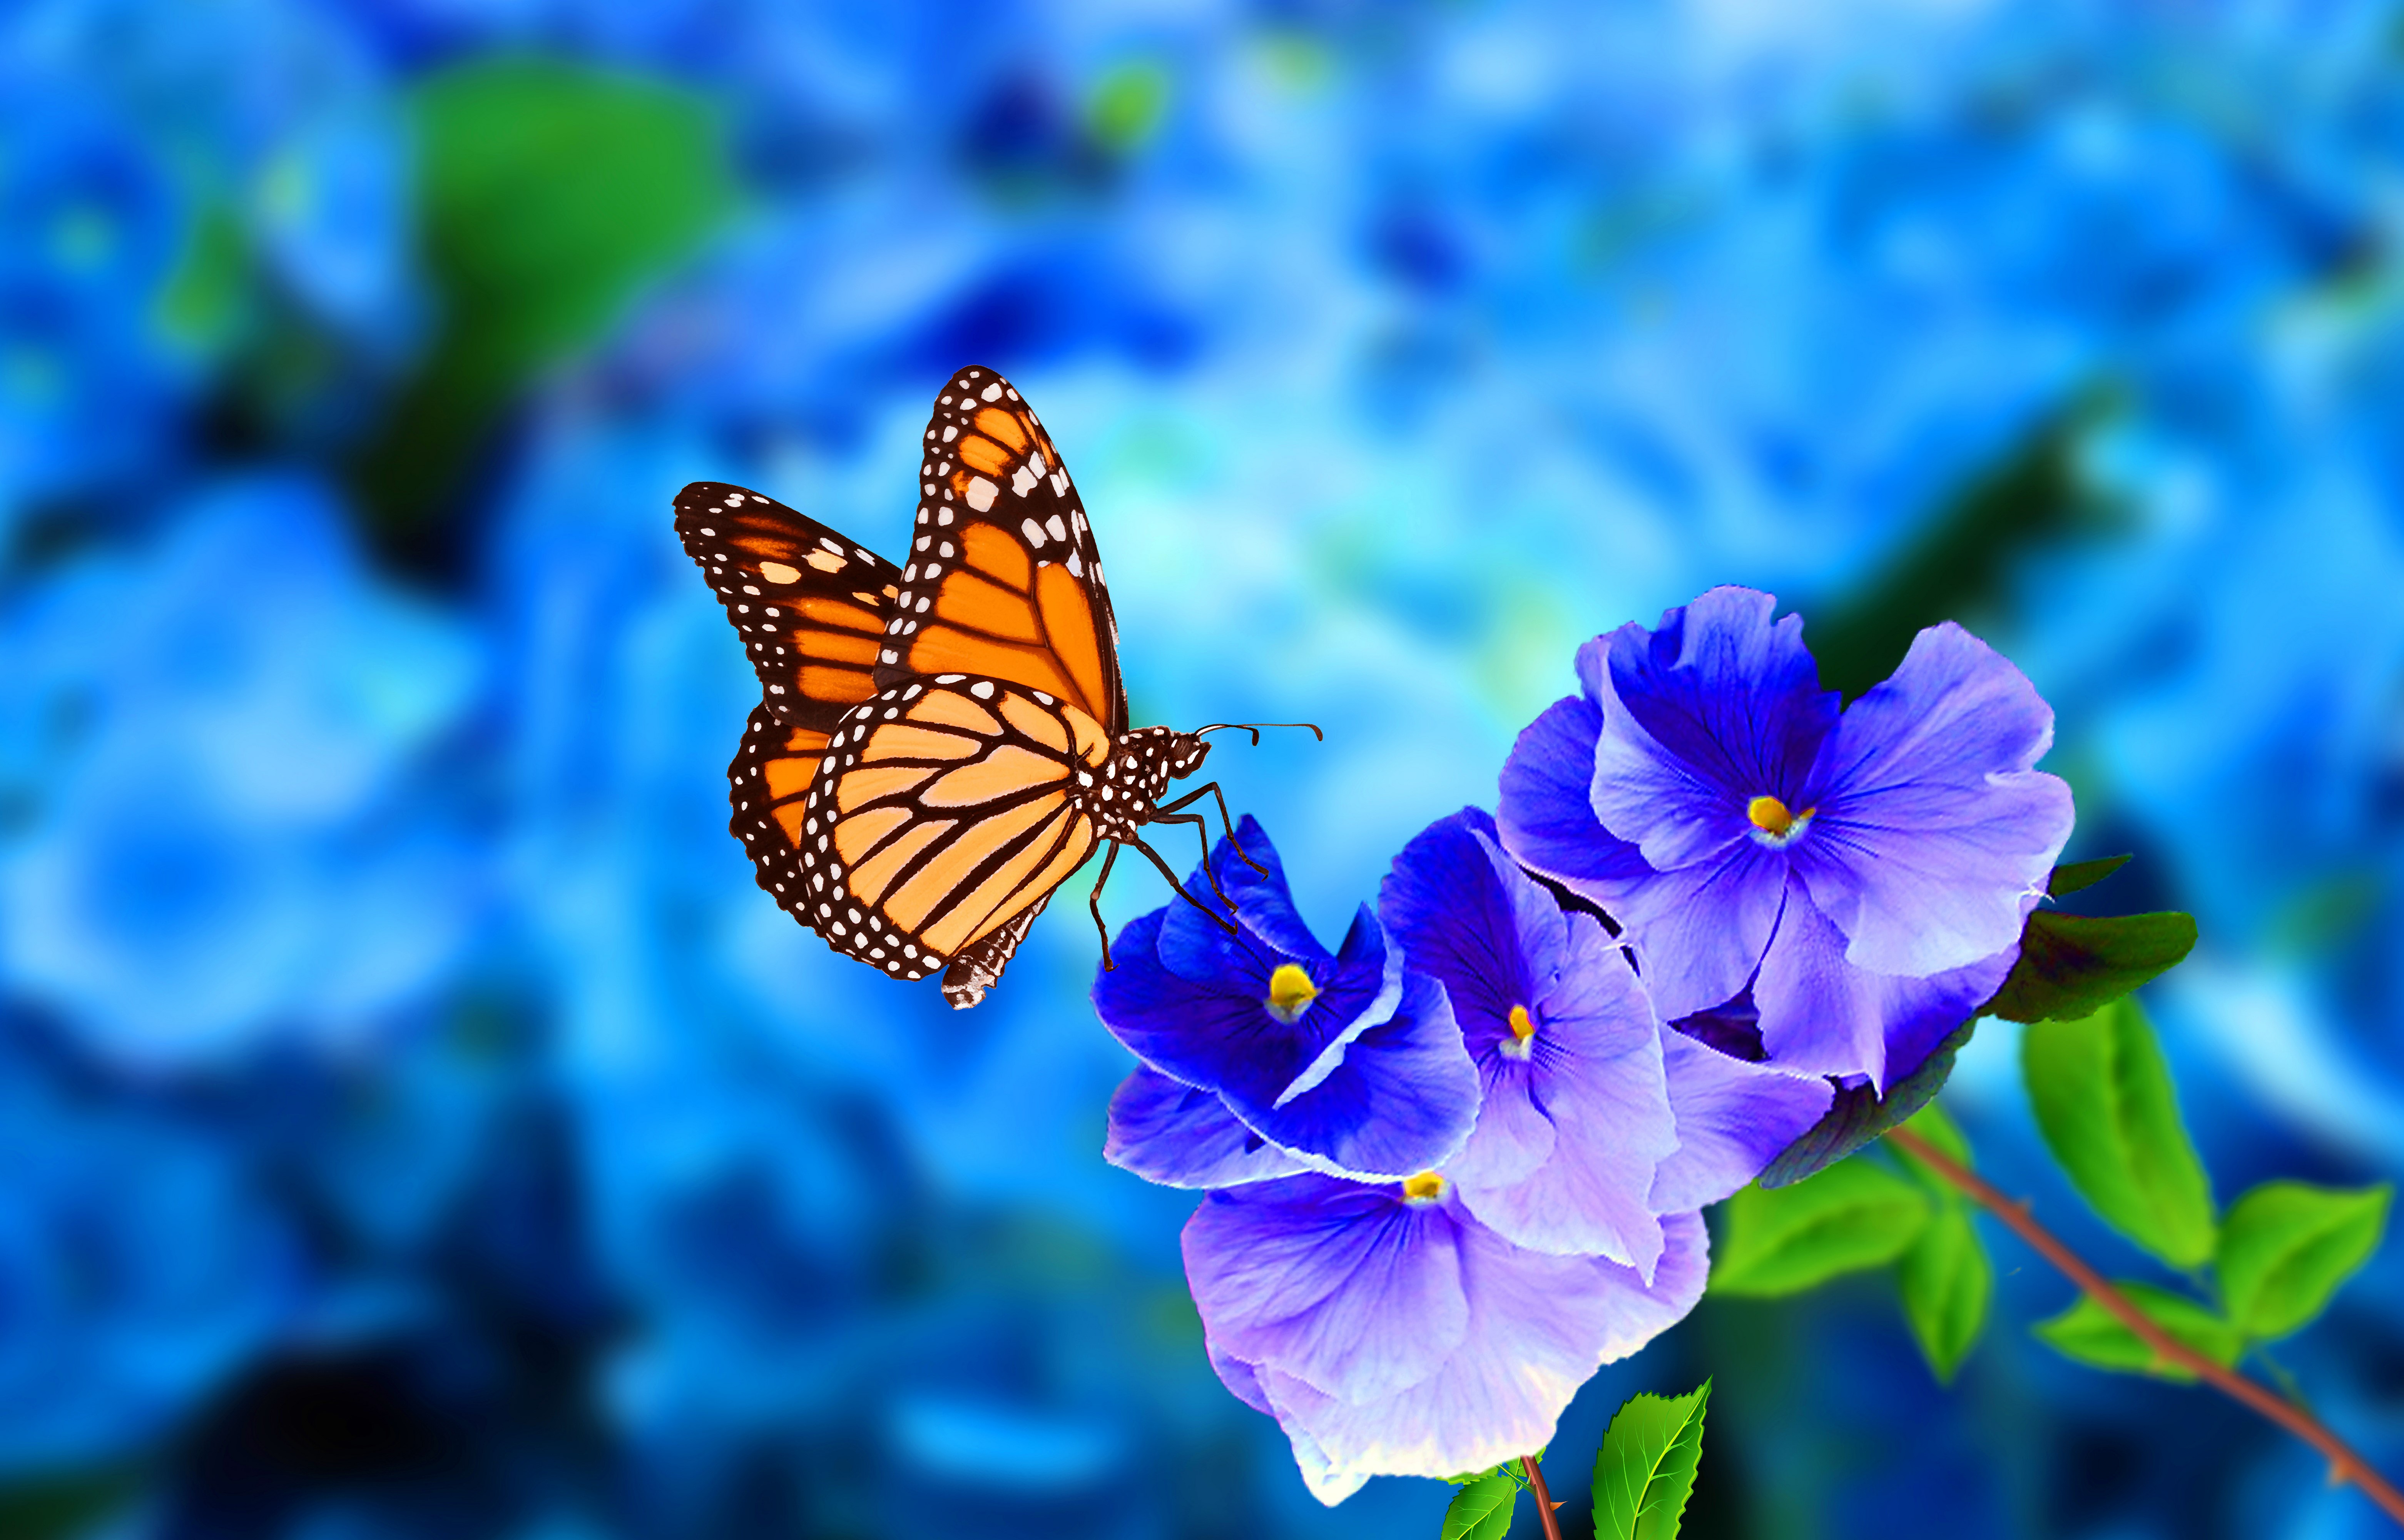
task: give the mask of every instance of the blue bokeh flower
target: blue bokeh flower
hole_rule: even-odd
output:
[[[1313,1165],[1061,1007],[1091,984],[1092,936],[1067,895],[975,1014],[887,988],[764,906],[725,826],[727,735],[758,688],[662,515],[685,479],[750,480],[876,548],[894,548],[927,386],[968,356],[1007,367],[1061,438],[1109,552],[1130,692],[1146,720],[1311,717],[1329,733],[1223,761],[1230,800],[1280,829],[1300,911],[1339,916],[1433,811],[1491,798],[1495,767],[1597,617],[1651,613],[1722,580],[1780,591],[1814,619],[1894,614],[1894,576],[1950,608],[2010,652],[2056,710],[2095,846],[2140,853],[2102,903],[2194,909],[2206,943],[2152,1001],[2214,1171],[2368,1182],[2401,1145],[2398,520],[2394,7],[2151,7],[1842,0],[1833,7],[1188,7],[1167,16],[1054,7],[964,32],[938,7],[801,8],[733,0],[0,0],[0,1008],[52,1058],[0,1052],[0,1446],[10,1478],[96,1461],[140,1474],[120,1528],[193,1535],[990,1533],[1424,1533],[1442,1493],[1398,1480],[1317,1512],[1277,1426],[1229,1398],[1192,1350],[1174,1226],[1195,1200],[1093,1159],[1111,1085],[1111,1159],[1250,1207]],[[1480,1129],[1442,1168],[1460,1223],[1580,1244],[1707,1204],[1758,1162],[1803,1081],[1755,1061],[1778,1023],[1772,968],[1639,1047],[1636,1006],[1678,970],[1612,968],[1577,903],[1553,915],[1459,827],[1439,836],[1476,895],[1385,946],[1446,988],[1479,1084]],[[745,190],[739,215],[508,404],[432,539],[331,487],[358,443],[409,444],[405,370],[457,294],[466,229],[410,131],[451,74],[532,53],[548,79],[628,76],[706,111]],[[2031,1415],[1978,1430],[1950,1414],[1892,1313],[1831,1296],[1748,1364],[1750,1404],[1829,1411],[1728,1422],[1729,1457],[1765,1473],[1744,1523],[1865,1530],[1906,1495],[1937,1527],[1983,1537],[2034,1502],[2065,1533],[2185,1533],[2271,1509],[2293,1473],[2263,1451],[1993,1333],[1967,1370],[2034,1388]],[[1652,1166],[1571,1117],[1518,1190],[1468,1180],[1487,1145],[1530,1158],[1573,1028],[1615,1046],[1632,1136],[1671,1112],[1677,1148]],[[1983,1161],[2076,1223],[1992,1057],[1952,1082]],[[2376,1408],[2384,1277],[2299,1346],[2316,1399]],[[1830,993],[1871,977],[1892,1071],[1976,989],[1846,970],[1851,932],[1827,914]],[[2139,1481],[2104,1517],[2043,1455],[2067,1418],[2124,1435]],[[1536,1002],[1525,1062],[1507,1011],[1556,949],[1578,975]],[[292,1232],[308,1237],[306,1320],[285,1331]],[[1647,1375],[1658,1358],[1591,1383],[1562,1432]],[[1160,901],[1142,870],[1103,897],[1113,922]],[[1997,1300],[2018,1318],[2057,1303],[2007,1269]],[[622,177],[611,228],[641,228],[640,177]],[[1391,1420],[1412,1392],[1342,1412]]]
[[[0,1166],[7,1171],[8,1200],[0,1205],[0,1478],[97,1465],[141,1453],[269,1349],[298,1309],[306,1281],[298,1237],[264,1191],[217,1141],[141,1104],[74,1089],[28,1050],[15,1023],[0,1038]]]
[[[1752,590],[1721,588],[1665,615],[1657,631],[1629,625],[1580,649],[1582,694],[1556,703],[1523,734],[1502,773],[1502,841],[1519,859],[1604,907],[1627,926],[1647,984],[1663,1013],[1676,1020],[1726,1004],[1749,990],[1768,1058],[1782,1067],[1892,1084],[1994,991],[2016,956],[2020,929],[2071,830],[2068,785],[2032,768],[2051,742],[2052,715],[2016,668],[1950,622],[1922,631],[1897,672],[1840,715],[1836,693],[1822,690],[1796,617],[1773,624],[1774,599]]]
[[[1374,912],[1364,904],[1336,953],[1321,947],[1294,910],[1276,853],[1257,822],[1246,817],[1237,840],[1265,870],[1257,872],[1224,840],[1210,854],[1210,871],[1236,909],[1234,936],[1193,904],[1173,904],[1128,925],[1114,949],[1119,965],[1098,974],[1093,998],[1106,1026],[1147,1065],[1176,1081],[1214,1093],[1242,1124],[1321,1170],[1395,1179],[1438,1164],[1459,1150],[1476,1115],[1476,1080],[1442,988],[1426,974],[1412,972]],[[1211,888],[1197,873],[1188,891],[1206,895]]]
[[[192,364],[165,334],[155,314],[192,219],[189,199],[125,122],[100,104],[11,62],[0,69],[0,136],[11,148],[0,161],[0,223],[11,235],[0,247],[0,534],[8,531],[29,505],[150,472],[169,457],[177,436],[175,415],[192,388]]]
[[[438,778],[478,696],[482,664],[476,642],[441,611],[391,590],[365,573],[328,493],[303,478],[257,478],[221,485],[176,508],[172,536],[151,551],[95,553],[59,571],[4,620],[16,667],[0,689],[0,718],[17,728],[8,766],[23,816],[0,844],[0,975],[13,992],[49,1004],[90,1047],[120,1063],[189,1067],[245,1051],[272,1037],[353,1041],[435,995],[467,959],[489,891],[470,802]]]

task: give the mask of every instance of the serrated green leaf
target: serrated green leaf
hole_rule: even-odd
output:
[[[2070,1310],[2034,1327],[2035,1334],[2065,1355],[2090,1366],[2122,1372],[2144,1373],[2184,1383],[2196,1379],[2191,1370],[2158,1359],[2154,1349],[2090,1297],[2083,1295]],[[2243,1349],[2243,1338],[2233,1325],[2193,1299],[2148,1284],[2123,1281],[2113,1286],[2173,1338],[2224,1367],[2233,1366]]]
[[[2020,956],[1996,994],[1981,1009],[1981,1013],[2023,1022],[2084,1017],[2135,990],[2183,960],[2195,945],[2197,932],[2192,916],[2176,912],[2115,917],[2086,917],[2040,909],[2031,914],[2024,926]]]
[[[2132,858],[2129,853],[2055,867],[2048,878],[2048,894],[2057,898],[2082,891],[2103,881]]]
[[[1992,1269],[1967,1206],[1952,1201],[1942,1206],[1897,1263],[1897,1276],[1907,1318],[1922,1351],[1940,1381],[1949,1382],[1982,1332],[1992,1285]]]
[[[1504,1540],[1510,1527],[1519,1485],[1500,1470],[1490,1472],[1461,1488],[1455,1495],[1446,1512],[1440,1533],[1441,1540]]]
[[[2213,1200],[2205,1174],[2182,1122],[2169,1074],[2151,1027],[2134,999],[2121,999],[2086,1019],[2032,1022],[2023,1034],[2023,1069],[2035,1117],[2046,1142],[2078,1190],[2099,1214],[2135,1242],[2177,1268],[2193,1268],[2212,1257],[2216,1241]]]
[[[1770,1162],[1758,1180],[1763,1188],[1780,1188],[1804,1181],[1857,1152],[1926,1106],[1950,1077],[1959,1050],[1972,1039],[1976,1020],[1964,1022],[1937,1046],[1914,1072],[1894,1085],[1882,1099],[1867,1084],[1838,1089],[1829,1112]]]
[[[2340,1285],[2368,1260],[2380,1243],[2394,1190],[2386,1185],[2353,1191],[2319,1187],[2288,1180],[2259,1185],[2240,1198],[2225,1216],[2215,1264],[2230,1319],[2247,1337],[2272,1340],[2299,1330],[2321,1313]]]
[[[1677,1540],[1684,1508],[1692,1494],[1698,1468],[1706,1408],[1712,1385],[1708,1380],[1695,1391],[1678,1398],[1642,1394],[1628,1400],[1614,1415],[1597,1457],[1591,1490],[1596,1540]]]
[[[1879,1164],[1855,1158],[1834,1166],[1805,1182],[1774,1190],[1750,1186],[1724,1205],[1724,1234],[1716,1251],[1708,1289],[1718,1295],[1766,1297],[1798,1293],[1843,1273],[1882,1266],[1900,1256],[1927,1222],[1933,1204],[1915,1184]]]

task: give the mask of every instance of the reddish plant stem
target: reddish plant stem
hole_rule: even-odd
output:
[[[1992,1213],[2053,1266],[2145,1343],[2162,1362],[2179,1367],[2309,1443],[2329,1461],[2332,1483],[2353,1482],[2390,1518],[2404,1527],[2404,1495],[2346,1443],[2306,1410],[2249,1378],[2221,1365],[2171,1336],[2035,1220],[2029,1201],[2011,1198],[1916,1134],[1895,1128],[1883,1137]]]
[[[1530,1489],[1536,1500],[1546,1540],[1562,1540],[1556,1511],[1558,1505],[1552,1500],[1539,1464],[1533,1455],[1521,1456],[1521,1463]]]

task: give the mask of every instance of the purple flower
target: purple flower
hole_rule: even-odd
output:
[[[1477,1071],[1480,1098],[1475,1130],[1458,1154],[1399,1183],[1331,1180],[1237,1119],[1220,1098],[1139,1069],[1111,1104],[1111,1159],[1158,1182],[1214,1188],[1184,1232],[1185,1261],[1215,1368],[1240,1398],[1278,1418],[1315,1493],[1337,1502],[1373,1473],[1439,1475],[1491,1464],[1545,1443],[1563,1407],[1598,1365],[1633,1352],[1692,1308],[1707,1267],[1699,1207],[1734,1192],[1828,1109],[1828,1081],[1740,1061],[1664,1028],[1622,950],[1593,915],[1570,911],[1500,849],[1490,817],[1473,808],[1430,826],[1398,857],[1379,906],[1410,966],[1437,979]]]
[[[1740,1061],[1667,1032],[1623,950],[1593,915],[1568,911],[1500,848],[1491,816],[1472,808],[1433,825],[1401,853],[1380,894],[1380,911],[1413,965],[1442,981],[1482,1080],[1478,1121],[1463,1152],[1444,1169],[1471,1214],[1516,1244],[1554,1255],[1601,1255],[1652,1279],[1663,1247],[1663,1215],[1692,1211],[1734,1192],[1827,1110],[1832,1093],[1825,1081]]]
[[[1293,1155],[1296,1165],[1361,1177],[1396,1179],[1436,1165],[1460,1150],[1476,1115],[1478,1085],[1442,987],[1424,974],[1408,972],[1375,914],[1364,904],[1338,950],[1332,954],[1313,937],[1295,911],[1274,851],[1257,823],[1247,817],[1237,838],[1266,873],[1254,872],[1223,840],[1209,859],[1220,887],[1237,907],[1235,936],[1182,899],[1129,924],[1114,946],[1118,966],[1098,976],[1093,998],[1104,1023],[1122,1043],[1167,1080],[1209,1094],[1189,1100],[1203,1114],[1211,1098],[1242,1128]],[[1153,1179],[1197,1186],[1217,1181],[1215,1158],[1171,1139],[1153,1158],[1141,1137],[1113,1135],[1113,1158]],[[1121,1091],[1130,1128],[1153,1117],[1164,1087]],[[1208,895],[1199,874],[1187,886]],[[1222,1119],[1212,1138],[1231,1137]]]
[[[1608,909],[1623,925],[1661,1014],[1676,1020],[1750,995],[1767,1059],[1787,1068],[1893,1084],[1994,991],[2017,956],[2020,929],[2073,825],[2068,785],[2031,768],[2051,743],[2051,713],[2019,670],[1951,622],[1922,631],[1896,673],[1841,713],[1837,694],[1822,690],[1796,616],[1774,623],[1771,595],[1723,587],[1665,615],[1657,631],[1631,625],[1585,645],[1576,659],[1583,693],[1556,703],[1522,734],[1502,775],[1501,840],[1516,858]]]
[[[1238,1398],[1280,1421],[1313,1493],[1333,1505],[1375,1474],[1442,1475],[1490,1465],[1539,1448],[1551,1437],[1560,1410],[1599,1366],[1633,1353],[1693,1308],[1706,1282],[1708,1241],[1699,1214],[1680,1214],[1664,1226],[1665,1246],[1651,1282],[1606,1257],[1551,1256],[1515,1245],[1475,1217],[1454,1185],[1433,1173],[1398,1184],[1363,1184],[1307,1174],[1209,1192],[1182,1234],[1186,1267],[1215,1369]]]
[[[1269,1142],[1237,1119],[1215,1092],[1185,1084],[1140,1064],[1111,1097],[1104,1154],[1107,1160],[1156,1184],[1179,1187],[1216,1188],[1298,1173],[1311,1169],[1306,1160]]]

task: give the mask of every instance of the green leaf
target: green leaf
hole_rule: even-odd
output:
[[[692,253],[736,201],[717,120],[703,97],[664,84],[583,64],[523,57],[486,58],[429,76],[414,90],[419,217],[426,262],[440,290],[443,326],[436,347],[356,470],[358,488],[389,534],[404,532],[440,504],[492,423],[535,373],[598,338],[646,280]]]
[[[1520,1486],[1507,1475],[1497,1469],[1462,1487],[1453,1498],[1446,1513],[1440,1532],[1441,1540],[1503,1540],[1508,1533]]]
[[[1971,1038],[1977,1022],[1965,1021],[1940,1043],[1918,1069],[1893,1086],[1882,1099],[1867,1085],[1838,1089],[1830,1111],[1771,1162],[1758,1180],[1763,1187],[1781,1188],[1804,1181],[1865,1147],[1928,1104],[1950,1075],[1958,1052]]]
[[[2387,1185],[2352,1191],[2318,1187],[2288,1180],[2261,1184],[2240,1198],[2226,1215],[2215,1265],[2229,1315],[2239,1329],[2256,1339],[2273,1339],[2299,1330],[2321,1313],[2339,1286],[2367,1261],[2379,1245],[2394,1192]]]
[[[2122,1372],[2144,1373],[2186,1383],[2196,1379],[2191,1370],[2158,1359],[2154,1349],[2090,1297],[2083,1295],[2070,1310],[2034,1327],[2036,1335],[2070,1358],[2099,1367]],[[2233,1366],[2243,1351],[2243,1341],[2236,1327],[2191,1298],[2144,1283],[2123,1281],[2113,1286],[2170,1336],[2223,1367]]]
[[[1591,1490],[1596,1540],[1675,1540],[1696,1481],[1711,1380],[1679,1398],[1642,1394],[1629,1398],[1614,1415],[1597,1457]]]
[[[2135,990],[2186,958],[2198,937],[2193,918],[2178,911],[2118,917],[2086,917],[2041,909],[2031,914],[2024,927],[2020,955],[2005,982],[1979,1012],[2020,1022],[2084,1017]]]
[[[1881,1266],[1900,1256],[1927,1223],[1933,1204],[1914,1184],[1883,1166],[1861,1159],[1838,1163],[1806,1182],[1773,1190],[1752,1186],[1737,1193],[1724,1207],[1725,1231],[1712,1270],[1709,1290],[1724,1296],[1776,1297],[1803,1291],[1840,1274]]]
[[[1949,1382],[1982,1332],[1992,1286],[1992,1269],[1982,1241],[1964,1203],[1945,1203],[1897,1262],[1897,1276],[1907,1317],[1914,1335],[1939,1380]]]
[[[2215,1242],[2214,1207],[2207,1179],[2181,1120],[2172,1083],[2153,1031],[2134,999],[2121,999],[2084,1020],[2038,1021],[2026,1027],[2022,1043],[2023,1069],[2035,1117],[2046,1142],[2078,1190],[2102,1217],[2152,1254],[2181,1269],[2194,1268],[2213,1256]]]
[[[2055,867],[2048,878],[2048,892],[2049,895],[2057,898],[2082,891],[2104,880],[2133,858],[2126,853]]]

